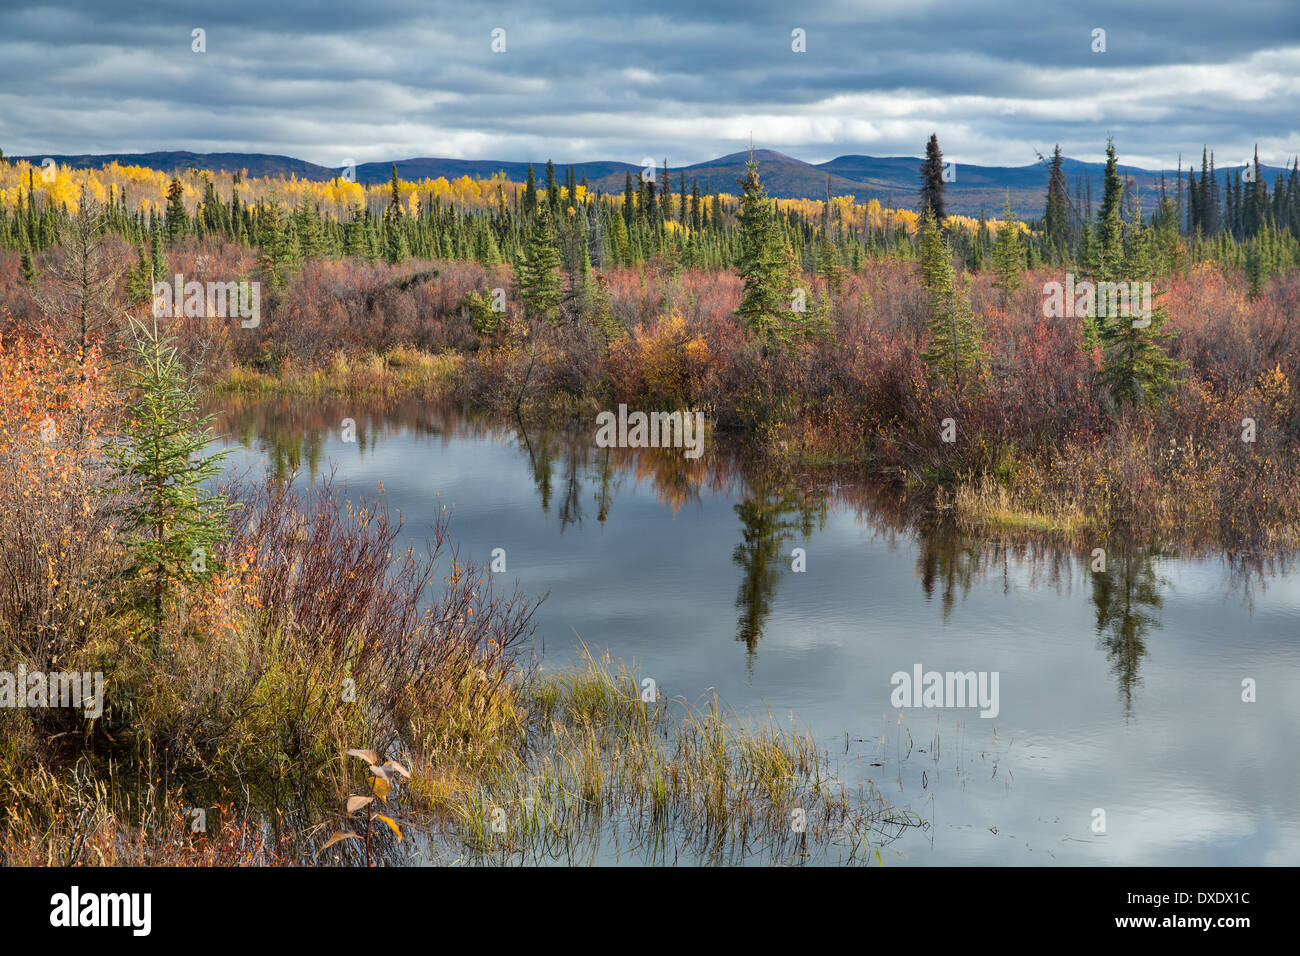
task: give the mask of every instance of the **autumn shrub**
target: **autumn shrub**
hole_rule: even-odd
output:
[[[245,507],[228,518],[230,536],[215,547],[203,588],[182,588],[166,606],[167,623],[151,641],[137,605],[120,599],[127,546],[120,523],[126,491],[115,486],[104,454],[114,396],[94,353],[81,360],[49,340],[0,337],[0,515],[0,656],[5,670],[83,670],[103,674],[102,714],[87,716],[81,708],[4,708],[0,713],[0,777],[17,780],[45,771],[75,790],[113,765],[112,787],[144,788],[131,814],[85,830],[79,839],[126,839],[173,789],[226,787],[264,795],[274,807],[332,781],[339,742],[360,737],[419,754],[423,763],[485,761],[517,735],[517,649],[531,633],[535,601],[495,588],[491,575],[461,561],[449,538],[445,511],[433,523],[428,553],[397,547],[402,523],[379,501],[350,501],[329,482],[300,494],[289,479],[228,489]],[[0,853],[19,845],[48,856],[66,835],[55,817],[40,832],[29,801],[4,824],[16,829],[0,836]],[[423,359],[399,350],[397,363],[422,366]],[[54,836],[40,847],[29,843],[41,832]]]
[[[112,424],[112,399],[97,352],[72,356],[49,337],[21,337],[0,335],[0,578],[0,654],[8,663],[20,658],[33,668],[45,669],[54,662],[72,665],[78,650],[87,646],[111,605],[112,592],[106,586],[122,563],[115,539],[113,513],[119,503],[106,489],[110,473],[102,454],[102,443]]]
[[[241,615],[240,634],[261,664],[250,698],[256,703],[242,730],[265,761],[286,754],[298,769],[324,767],[349,734],[364,734],[386,750],[426,743],[453,723],[470,738],[478,739],[469,715],[500,708],[513,669],[515,646],[531,633],[534,604],[518,593],[503,594],[494,587],[491,576],[462,562],[448,537],[448,515],[441,511],[431,528],[427,554],[396,546],[402,522],[379,501],[349,501],[328,481],[301,494],[288,482],[266,484],[250,494],[235,524],[231,547],[244,557],[247,606]]]
[[[609,356],[609,377],[614,398],[619,401],[640,404],[650,408],[675,409],[690,409],[703,394],[703,384],[710,372],[711,354],[703,336],[688,324],[679,311],[675,310],[669,314],[635,326],[631,335],[614,343]]]

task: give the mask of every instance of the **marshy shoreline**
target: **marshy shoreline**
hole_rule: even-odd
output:
[[[1284,442],[1274,451],[1256,453],[1249,443],[1211,445],[1193,436],[1159,441],[1160,429],[1138,419],[1122,420],[1115,434],[1070,439],[1041,456],[1018,454],[1010,446],[991,451],[985,441],[942,453],[909,444],[913,457],[898,459],[899,438],[880,438],[873,444],[840,440],[813,416],[798,414],[788,423],[757,428],[738,427],[733,413],[706,406],[701,413],[710,440],[723,441],[765,469],[806,472],[825,482],[853,481],[892,489],[902,507],[922,509],[971,533],[1037,535],[1073,544],[1098,543],[1116,536],[1143,538],[1153,547],[1263,554],[1300,551],[1300,446]],[[589,395],[543,394],[518,407],[494,400],[469,382],[474,370],[464,355],[399,349],[392,355],[350,359],[339,354],[326,369],[290,369],[276,375],[235,367],[207,384],[210,404],[291,401],[335,407],[386,408],[426,401],[431,407],[452,406],[507,427],[598,434],[602,416],[623,405]]]

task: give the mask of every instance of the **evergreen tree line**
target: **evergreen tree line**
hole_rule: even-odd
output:
[[[486,210],[461,209],[432,195],[419,195],[413,210],[402,204],[395,166],[388,204],[355,205],[340,219],[305,201],[291,210],[274,200],[244,201],[238,175],[228,197],[221,197],[209,176],[194,214],[187,211],[180,180],[171,181],[165,208],[158,216],[128,208],[125,194],[110,187],[104,226],[139,247],[138,275],[162,276],[162,248],[186,238],[214,237],[256,248],[271,285],[278,285],[305,260],[352,257],[398,264],[408,259],[474,260],[490,266],[506,261],[521,269],[540,238],[553,249],[572,287],[587,270],[658,262],[669,268],[736,269],[743,265],[745,198],[719,194],[682,174],[672,183],[666,165],[654,175],[627,176],[621,196],[578,190],[586,181],[548,161],[540,184],[531,165],[523,188],[498,184],[496,203]],[[1126,191],[1121,231],[1155,230],[1157,267],[1166,271],[1209,260],[1247,271],[1255,285],[1300,262],[1300,162],[1268,188],[1256,157],[1254,177],[1235,171],[1221,191],[1211,154],[1205,153],[1200,178],[1192,169],[1173,191],[1161,186],[1155,211],[1145,218],[1134,190]],[[858,269],[875,258],[919,258],[925,238],[887,222],[882,226],[848,224],[828,197],[817,214],[768,202],[775,246],[788,249],[795,269],[806,274]],[[1104,224],[1094,213],[1090,185],[1077,183],[1071,198],[1058,146],[1050,162],[1044,216],[1028,223],[1023,245],[1025,269],[1044,263],[1090,265]],[[40,203],[29,171],[28,186],[12,209],[0,209],[0,246],[22,251],[24,275],[33,274],[32,255],[55,244],[69,217],[67,209]],[[993,264],[998,229],[983,212],[975,229],[945,229],[952,252],[968,268],[982,272]],[[936,137],[931,137],[922,171],[920,207],[944,225],[942,156]]]
[[[970,305],[970,276],[957,280],[952,246],[939,218],[943,208],[943,182],[934,175],[942,164],[936,141],[932,138],[930,155],[922,172],[921,275],[930,300],[929,342],[924,358],[933,380],[942,380],[959,393],[979,390],[987,373],[982,328]],[[1145,219],[1139,203],[1126,203],[1127,191],[1113,143],[1108,141],[1103,196],[1096,220],[1083,219],[1077,264],[1082,276],[1098,284],[1148,283],[1177,265],[1169,257],[1177,255],[1181,238],[1168,196],[1163,198],[1157,215]],[[1182,366],[1168,355],[1167,308],[1159,301],[1163,293],[1153,290],[1149,316],[1100,312],[1079,316],[1079,345],[1114,406],[1157,406],[1175,386],[1174,375]],[[1019,286],[1028,246],[1011,216],[1009,197],[990,253],[995,286],[1006,309]]]

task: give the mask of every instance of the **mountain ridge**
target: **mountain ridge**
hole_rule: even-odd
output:
[[[859,203],[875,199],[889,207],[916,208],[921,157],[878,157],[848,153],[822,163],[810,163],[774,150],[754,150],[766,191],[774,198],[820,200],[830,191],[832,196],[852,195]],[[340,174],[342,167],[331,168],[280,154],[231,152],[205,153],[177,150],[140,153],[73,154],[5,157],[40,164],[45,158],[77,169],[96,168],[113,161],[174,173],[192,169],[214,171],[244,171],[251,176],[290,176],[324,182]],[[950,212],[963,215],[998,214],[1008,191],[1017,215],[1042,215],[1049,171],[1045,162],[1016,167],[955,163],[955,178],[944,190]],[[394,165],[402,179],[413,180],[460,177],[487,178],[502,172],[512,181],[524,181],[529,161],[468,160],[439,157],[414,157],[355,165],[357,181],[367,185],[387,181]],[[686,175],[688,191],[697,179],[702,191],[737,193],[748,151],[740,151],[693,164],[668,168],[673,193],[678,192],[682,172]],[[598,160],[556,165],[557,172],[572,168],[578,180],[586,174],[588,185],[607,194],[622,193],[628,174],[635,179],[646,167],[615,160]],[[1144,207],[1150,208],[1157,199],[1162,177],[1169,192],[1177,189],[1177,169],[1152,170],[1121,164],[1121,173],[1137,187]],[[1065,158],[1063,163],[1070,195],[1090,181],[1095,201],[1099,200],[1103,164]],[[1276,174],[1289,172],[1284,167],[1260,166],[1270,191]],[[1216,168],[1216,177],[1223,186],[1229,173],[1242,165]],[[545,160],[531,163],[540,182],[544,178]],[[661,177],[661,166],[654,167],[656,179]]]

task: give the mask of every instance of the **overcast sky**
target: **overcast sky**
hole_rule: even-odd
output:
[[[1300,153],[1300,0],[1158,0],[1056,3],[1045,0],[909,0],[843,3],[670,0],[613,6],[598,0],[534,2],[224,0],[206,5],[108,1],[34,6],[6,0],[0,12],[0,148],[10,155],[169,150],[262,152],[289,155],[325,165],[425,156],[542,161],[667,158],[674,167],[737,151],[749,141],[817,163],[846,153],[919,156],[930,133],[936,131],[948,160],[1024,166],[1059,142],[1068,156],[1096,161],[1112,133],[1124,164],[1161,168],[1212,146],[1222,165],[1239,165],[1257,142],[1262,161],[1281,165]],[[1093,30],[1105,29],[1105,53],[1093,53]],[[196,27],[205,30],[206,53],[192,52]],[[795,29],[804,30],[806,53],[792,50]],[[491,50],[496,28],[504,30],[505,52]]]

